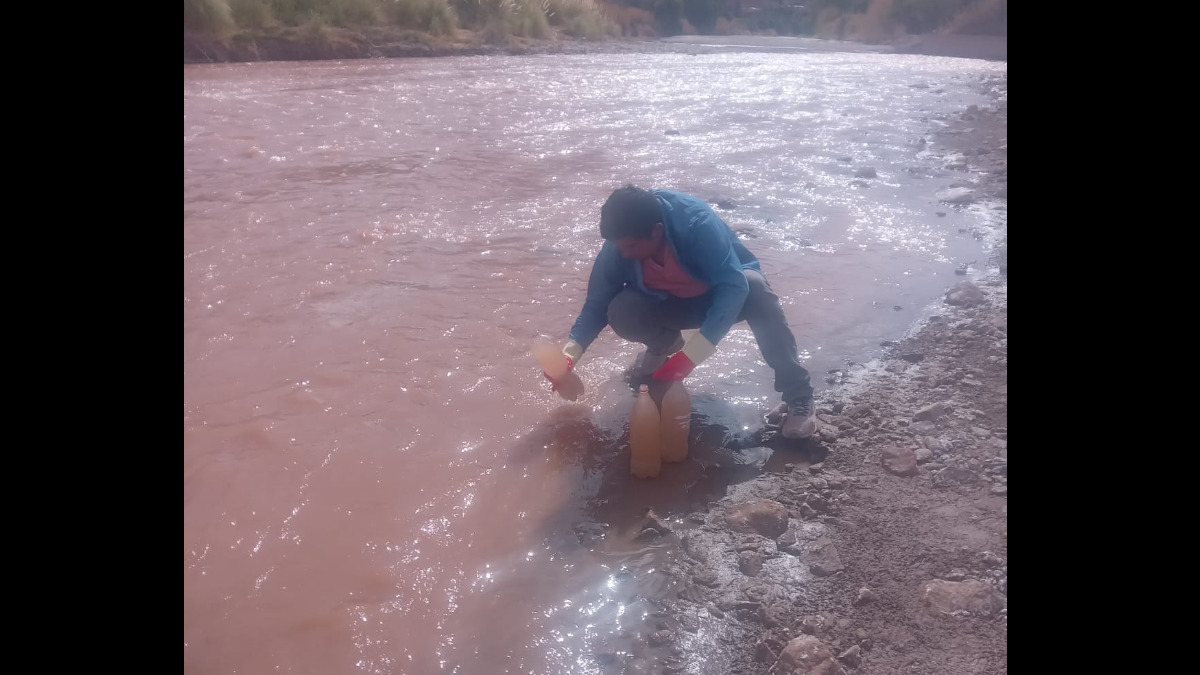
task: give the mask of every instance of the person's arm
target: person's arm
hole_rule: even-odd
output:
[[[563,351],[573,364],[578,363],[584,352],[607,325],[608,306],[625,285],[620,273],[621,259],[614,243],[606,241],[597,256],[590,274],[584,305],[569,334],[569,340]]]

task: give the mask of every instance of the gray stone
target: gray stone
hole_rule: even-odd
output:
[[[975,191],[964,187],[957,187],[941,191],[936,194],[939,201],[952,204],[967,204],[972,203],[975,199]]]
[[[956,484],[971,484],[976,483],[980,480],[978,474],[966,468],[951,465],[937,472],[933,477],[933,485],[936,487],[945,487]]]
[[[773,500],[759,499],[745,502],[729,507],[725,514],[725,519],[730,528],[737,532],[748,533],[757,533],[772,539],[779,537],[787,531],[789,514],[787,508],[782,504]]]
[[[789,613],[789,609],[786,603],[777,603],[769,605],[765,605],[760,608],[760,618],[764,625],[769,628],[784,626],[787,622],[787,618]]]
[[[978,286],[968,281],[956,283],[947,293],[944,301],[948,304],[958,306],[971,307],[982,303],[984,299],[983,293]]]
[[[780,654],[778,659],[770,671],[770,675],[844,675],[845,671],[837,661],[829,647],[819,639],[808,635],[803,635],[790,640]]]
[[[916,453],[911,449],[892,446],[883,449],[881,455],[881,464],[885,470],[900,476],[911,476],[915,474],[917,469]]]
[[[936,402],[918,410],[912,417],[913,421],[935,421],[941,418],[948,412],[945,402]]]
[[[811,572],[816,576],[828,576],[841,571],[844,567],[837,550],[831,539],[822,537],[806,547],[801,559],[808,564]]]
[[[920,588],[922,602],[927,611],[936,615],[953,615],[970,614],[982,616],[994,616],[1006,607],[1006,597],[990,584],[979,580],[949,581],[940,579],[924,582]]]
[[[944,579],[950,581],[963,581],[967,576],[966,571],[960,568],[953,569],[942,577]]]
[[[877,601],[877,595],[873,590],[868,587],[864,587],[859,590],[855,600],[854,601],[854,606],[861,606]]]
[[[847,649],[837,657],[840,662],[850,667],[857,668],[861,663],[861,649],[859,645],[854,645]]]
[[[738,566],[742,573],[748,576],[755,576],[762,570],[764,558],[762,554],[756,551],[746,551],[738,554]]]
[[[719,585],[718,573],[714,570],[705,568],[697,572],[693,576],[693,580],[695,583],[710,587],[715,587]]]

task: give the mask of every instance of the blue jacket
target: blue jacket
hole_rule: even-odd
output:
[[[651,190],[661,205],[667,241],[679,263],[692,277],[711,285],[712,303],[698,331],[714,346],[726,335],[739,316],[748,293],[748,286],[743,269],[761,270],[758,260],[740,241],[734,232],[703,200],[687,194],[670,190]],[[605,241],[595,260],[589,280],[585,303],[570,332],[570,339],[586,349],[606,326],[608,305],[619,292],[629,286],[657,299],[668,299],[668,292],[646,288],[643,279],[641,261],[622,258],[614,242]]]

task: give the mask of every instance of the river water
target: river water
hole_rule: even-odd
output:
[[[676,523],[734,483],[777,465],[781,450],[732,451],[727,438],[756,427],[778,397],[747,327],[740,323],[687,382],[694,400],[693,459],[648,482],[629,479],[626,421],[632,398],[619,373],[638,351],[605,329],[579,366],[588,394],[572,405],[550,394],[529,351],[536,341],[562,343],[580,307],[598,239],[598,209],[611,190],[625,183],[684,190],[710,200],[756,255],[781,298],[819,392],[832,372],[870,359],[937,304],[961,263],[985,264],[988,232],[1006,218],[1002,205],[947,206],[938,193],[975,177],[932,144],[932,134],[972,105],[991,106],[1006,95],[1006,62],[860,52],[733,52],[473,57],[184,66],[185,674],[280,673],[614,673],[605,655],[636,647],[653,622],[654,599],[667,595],[660,547],[634,538],[646,507]],[[690,673],[720,673],[726,661],[701,630],[681,652]]]

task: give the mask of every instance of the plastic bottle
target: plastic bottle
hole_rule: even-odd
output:
[[[564,355],[559,349],[552,345],[547,343],[540,343],[535,345],[532,350],[533,354],[538,361],[545,373],[555,380],[561,379],[567,372],[567,363]]]
[[[639,392],[631,411],[629,426],[631,453],[631,474],[639,478],[649,478],[656,477],[661,469],[660,438],[661,429],[659,410],[650,395],[648,386],[643,384],[639,387]]]
[[[663,394],[660,413],[661,423],[661,456],[663,462],[682,462],[687,458],[691,411],[691,402],[690,395],[680,381],[673,381]]]
[[[546,374],[555,380],[558,384],[557,393],[564,399],[575,401],[584,393],[584,384],[578,375],[572,370],[568,372],[566,358],[560,349],[548,343],[538,343],[532,348],[532,352]]]

